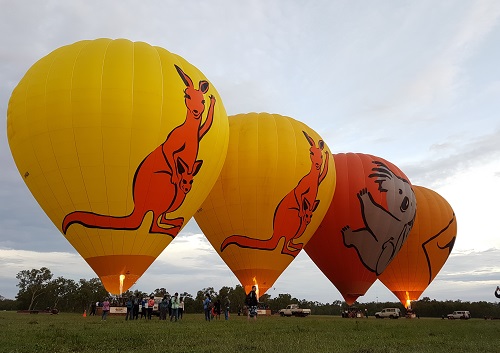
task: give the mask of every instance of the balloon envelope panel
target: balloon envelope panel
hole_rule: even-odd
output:
[[[182,228],[203,201],[222,167],[228,143],[228,125],[226,113],[218,93],[199,70],[179,56],[142,42],[133,42],[123,39],[103,39],[79,42],[57,49],[34,64],[15,88],[10,99],[7,119],[9,144],[16,164],[30,191],[52,221],[65,235],[68,240],[101,278],[106,288],[113,293],[128,289],[142,274]],[[162,210],[166,219],[178,219],[174,225],[158,219]],[[182,152],[169,153],[175,144],[184,146]],[[151,201],[151,195],[162,194],[163,201]],[[192,92],[193,100],[185,98],[185,90]],[[119,275],[125,275],[123,286],[119,288]],[[197,129],[204,125],[206,130],[201,137]],[[155,224],[170,231],[153,230]],[[186,180],[192,182],[187,188],[180,183]],[[163,152],[169,157],[156,158]],[[135,212],[135,221],[128,217]],[[184,134],[173,132],[183,130]]]
[[[439,272],[451,253],[455,242],[457,231],[457,222],[452,208],[444,198],[433,190],[420,186],[413,186],[417,201],[417,210],[415,223],[405,243],[398,254],[384,272],[379,277],[382,283],[398,297],[402,304],[408,307],[413,300],[417,300]]]
[[[306,252],[320,269],[336,287],[350,306],[358,297],[364,295],[377,277],[377,273],[381,273],[399,250],[413,224],[415,213],[415,198],[408,179],[401,170],[391,163],[381,158],[361,153],[334,154],[337,176],[337,184],[335,194],[325,217],[305,248]]]
[[[304,124],[291,118],[268,113],[252,113],[229,116],[230,136],[227,157],[220,175],[210,194],[195,215],[196,221],[218,253],[249,292],[252,284],[257,284],[261,295],[274,283],[307,242],[326,212],[335,188],[335,166],[327,146],[318,134]]]

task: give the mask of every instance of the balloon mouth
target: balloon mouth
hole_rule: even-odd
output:
[[[244,289],[246,294],[251,291],[253,285],[257,285],[258,293],[256,290],[256,293],[259,297],[265,294],[272,286],[276,280],[280,275],[282,271],[266,268],[268,269],[234,269],[233,272],[240,282]]]
[[[418,300],[423,291],[420,290],[416,291],[407,291],[401,290],[403,291],[392,291],[400,301],[406,309],[411,309],[411,302],[417,300]]]
[[[343,296],[344,300],[347,304],[349,306],[353,305],[359,297],[364,295],[366,293],[348,293],[344,295]]]
[[[142,255],[104,255],[106,256],[89,257],[85,259],[99,277],[103,285],[108,292],[116,295],[120,295],[134,285],[156,258],[152,256]]]

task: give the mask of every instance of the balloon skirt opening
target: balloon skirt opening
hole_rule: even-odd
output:
[[[413,301],[418,299],[422,293],[422,291],[392,291],[400,301],[406,308],[406,304],[407,300]]]
[[[118,295],[126,291],[136,283],[136,282],[153,262],[155,258],[151,256],[141,255],[110,255],[106,256],[91,257],[85,259],[99,277],[107,291],[113,294]],[[120,278],[121,274],[125,276],[123,280],[123,284],[121,287]]]
[[[233,271],[236,277],[237,277],[244,288],[246,293],[250,292],[253,285],[258,285],[258,293],[259,297],[266,293],[269,288],[271,288],[274,283],[278,278],[282,272],[282,271],[273,270],[269,269],[242,269],[238,270]]]

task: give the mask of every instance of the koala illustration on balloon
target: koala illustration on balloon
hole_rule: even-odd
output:
[[[341,230],[345,246],[355,248],[363,264],[371,271],[380,275],[398,252],[406,239],[413,225],[416,213],[416,198],[409,182],[393,173],[389,167],[380,161],[373,161],[375,166],[368,178],[373,178],[378,185],[378,190],[386,196],[387,210],[375,201],[371,193],[365,187],[357,193],[362,217],[364,224],[363,228],[352,230],[349,225],[344,226]]]

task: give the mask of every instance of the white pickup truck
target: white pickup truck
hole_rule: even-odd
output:
[[[299,304],[290,304],[284,309],[279,310],[279,311],[280,316],[289,316],[287,317],[294,316],[305,317],[311,314],[311,310],[309,309],[302,309],[297,305]]]

